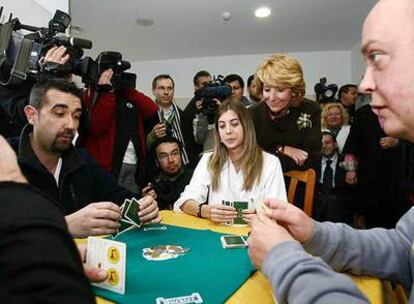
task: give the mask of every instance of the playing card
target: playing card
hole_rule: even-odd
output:
[[[260,218],[267,215],[271,214],[272,210],[267,206],[264,204],[263,200],[256,202],[256,209],[257,213]]]
[[[243,219],[243,210],[249,209],[248,208],[248,202],[246,201],[234,201],[233,203],[233,207],[235,208],[237,212],[237,216],[233,221],[233,225],[241,225],[245,226],[247,224]]]
[[[118,293],[123,294],[125,293],[126,261],[126,244],[106,239],[94,237],[89,237],[88,240],[87,255],[86,262],[88,266],[105,269],[107,273],[107,279],[103,282],[97,283],[93,283],[93,285]]]
[[[125,219],[129,220],[131,222],[136,226],[139,228],[140,227],[142,223],[139,218],[138,214],[140,201],[139,201],[134,198],[132,198],[131,202],[128,207],[124,215]]]
[[[224,201],[223,199],[222,203],[223,205],[230,206],[232,205],[232,202],[228,201]]]
[[[223,205],[233,207],[233,202],[222,200],[222,203]],[[230,225],[229,226],[233,225],[233,220],[223,223],[226,225]]]
[[[129,199],[125,199],[125,200],[122,206],[121,207],[121,219],[124,218],[126,212],[128,208],[131,203],[131,200]]]

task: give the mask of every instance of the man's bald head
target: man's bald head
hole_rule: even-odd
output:
[[[365,20],[362,33],[361,49],[366,60],[367,66],[364,77],[360,85],[360,90],[372,94],[372,106],[377,115],[384,130],[389,135],[407,139],[414,142],[414,62],[411,58],[414,58],[414,0],[380,0],[371,11]]]

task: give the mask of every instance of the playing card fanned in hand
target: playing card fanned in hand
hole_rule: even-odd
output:
[[[136,227],[140,227],[142,223],[139,219],[138,213],[139,209],[139,204],[141,200],[138,200],[134,198],[130,199],[125,199],[125,200],[122,206],[120,207],[121,211],[121,217],[119,221],[120,226],[118,227],[117,232],[112,235],[112,238],[116,238],[119,235]]]
[[[93,283],[93,285],[116,292],[116,293],[125,294],[126,260],[126,244],[106,239],[94,237],[89,237],[88,240],[86,264],[91,267],[95,267],[103,269],[107,272],[107,276],[106,280],[100,283]]]
[[[243,210],[249,209],[249,203],[246,201],[227,201],[223,200],[222,203],[223,205],[233,207],[236,209],[237,213],[237,217],[234,219],[230,221],[225,223],[225,224],[233,226],[244,226],[247,224],[243,219]]]
[[[129,220],[131,222],[136,226],[139,228],[140,226],[141,228],[142,223],[139,218],[138,213],[140,209],[139,203],[140,205],[141,200],[139,200],[139,201],[134,198],[132,198],[130,203],[124,215],[125,219]]]
[[[259,200],[261,201],[256,202],[256,210],[259,217],[266,216],[270,214],[271,214],[272,210],[268,206],[264,204],[263,200]]]
[[[233,221],[233,225],[240,226],[244,226],[247,224],[243,219],[243,210],[249,209],[248,208],[248,202],[246,201],[234,201],[233,203],[233,207],[235,208],[237,212],[237,216]]]

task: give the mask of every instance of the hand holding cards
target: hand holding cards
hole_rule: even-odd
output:
[[[107,276],[106,280],[100,283],[93,283],[93,285],[116,292],[121,294],[125,294],[125,286],[126,244],[106,239],[94,237],[88,237],[88,243],[86,263],[89,266],[103,269],[107,272]]]
[[[272,213],[272,209],[267,206],[262,199],[261,201],[257,202],[256,205],[256,210],[259,217],[260,218],[264,217],[262,216],[267,216],[271,214]]]
[[[120,225],[116,233],[111,236],[115,238],[119,235],[136,227],[139,228],[141,227],[142,223],[139,218],[138,214],[139,210],[139,205],[142,199],[138,200],[134,198],[130,199],[132,200],[126,199],[121,207],[121,217],[119,223]]]
[[[249,203],[246,201],[222,201],[223,205],[232,207],[236,209],[237,214],[235,218],[227,223],[228,225],[235,226],[246,226],[247,224],[245,220],[243,218],[243,211],[249,209],[253,206],[249,206]]]

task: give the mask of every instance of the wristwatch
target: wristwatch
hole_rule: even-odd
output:
[[[278,145],[276,148],[276,154],[279,155],[284,155],[284,150],[285,146],[283,145]]]
[[[197,215],[198,217],[203,218],[202,215],[201,210],[202,212],[202,207],[208,203],[202,203],[198,205],[200,206],[199,207]]]

